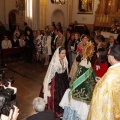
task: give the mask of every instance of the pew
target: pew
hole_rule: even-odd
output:
[[[15,48],[1,49],[1,66],[5,66],[5,63],[8,61],[8,58],[11,58],[11,59],[17,56],[20,57],[21,55],[24,55],[26,49],[26,47],[15,47]],[[20,56],[19,55],[20,55]]]

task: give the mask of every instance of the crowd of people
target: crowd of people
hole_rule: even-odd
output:
[[[113,36],[109,36],[106,40],[99,30],[96,31],[94,37],[93,35],[81,34],[75,31],[75,24],[69,25],[66,31],[63,31],[62,27],[60,22],[55,25],[55,22],[50,26],[45,27],[44,31],[38,30],[31,30],[27,25],[27,23],[24,23],[25,29],[23,33],[19,32],[18,25],[13,35],[13,40],[8,40],[6,34],[2,43],[2,48],[5,49],[13,47],[26,47],[27,59],[29,62],[34,60],[38,62],[44,61],[44,65],[49,65],[43,82],[43,86],[40,92],[39,97],[34,99],[33,103],[33,107],[37,113],[37,114],[31,116],[26,119],[28,120],[32,120],[41,118],[41,120],[46,120],[44,119],[53,120],[56,118],[60,118],[64,120],[115,120],[120,119],[120,107],[119,109],[120,104],[119,100],[120,96],[120,77],[119,73],[120,67],[120,49],[119,40],[115,40]]]
[[[118,72],[120,68],[119,64],[120,64],[119,58],[120,56],[118,53],[120,46],[117,40],[116,41],[112,35],[107,40],[102,36],[100,30],[96,31],[96,35],[91,37],[91,36],[84,34],[81,35],[77,32],[68,28],[66,32],[59,34],[59,32],[63,30],[58,30],[58,37],[57,41],[54,37],[54,45],[52,45],[53,51],[51,60],[43,83],[43,87],[40,92],[39,96],[44,98],[46,105],[46,109],[53,111],[56,118],[60,118],[64,120],[116,120],[120,118],[119,113],[120,115],[119,104],[119,96],[120,92],[119,85],[119,77],[120,77]],[[113,67],[116,72],[112,73]],[[115,73],[115,80],[109,78],[114,78]]]

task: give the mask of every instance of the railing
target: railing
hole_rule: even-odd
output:
[[[16,58],[21,57],[23,57],[24,53],[25,53],[26,47],[16,47],[14,48],[2,49],[0,50],[1,56],[1,65],[4,66],[5,66],[5,63],[10,59],[12,59],[16,57]]]

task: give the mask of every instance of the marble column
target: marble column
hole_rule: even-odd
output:
[[[39,23],[40,20],[39,15],[39,0],[34,0],[33,3],[33,13],[32,26],[33,29],[36,30],[40,28]]]
[[[100,14],[105,14],[106,12],[106,7],[107,1],[105,0],[100,0]]]
[[[72,12],[73,4],[73,0],[69,0],[67,4],[68,4],[68,24],[72,22]]]
[[[111,14],[115,14],[117,11],[117,6],[118,0],[111,0]]]
[[[40,29],[43,30],[44,30],[44,29],[46,25],[46,10],[47,4],[47,0],[40,0],[40,15],[39,13],[40,19]]]

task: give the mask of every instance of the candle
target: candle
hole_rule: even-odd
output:
[[[108,14],[106,17],[106,23],[108,23]]]
[[[103,24],[105,21],[105,15],[103,15]]]
[[[102,14],[100,17],[100,24],[102,21]]]

